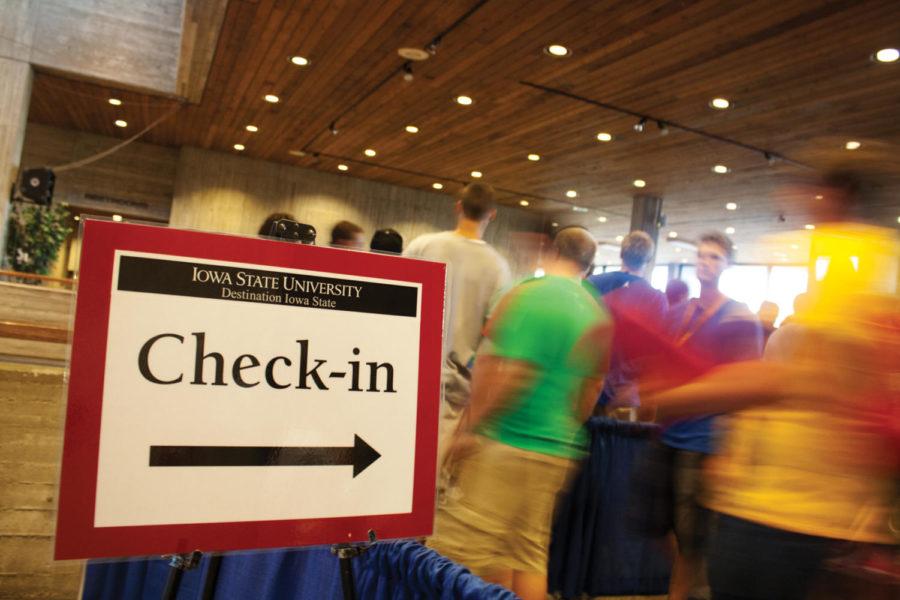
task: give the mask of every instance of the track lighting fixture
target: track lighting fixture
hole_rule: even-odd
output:
[[[441,43],[442,40],[439,36],[430,43],[425,47],[426,52],[427,52],[432,56],[436,54],[437,50]]]
[[[778,155],[768,152],[764,152],[764,156],[769,166],[773,166],[778,162],[780,158]]]
[[[647,117],[642,117],[634,126],[634,131],[640,133],[644,131],[644,127],[647,121]]]
[[[409,82],[413,81],[414,77],[412,66],[408,63],[405,63],[402,68],[403,72],[402,78],[405,82]]]
[[[339,132],[338,128],[337,130],[336,122],[332,121],[329,125],[329,131],[330,131],[332,135],[337,135]]]
[[[659,130],[659,135],[664,136],[668,135],[669,131],[668,124],[663,121],[657,121],[657,125]]]

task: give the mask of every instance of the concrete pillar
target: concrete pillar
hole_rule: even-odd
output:
[[[633,202],[630,231],[634,231],[638,230],[646,232],[653,240],[655,245],[658,247],[658,236],[662,214],[662,206],[663,202],[662,198],[645,195],[637,195],[633,197]],[[655,262],[655,253],[654,257],[647,269],[647,275],[648,279]]]
[[[31,93],[32,69],[29,63],[0,57],[0,218],[0,255],[5,259],[5,245],[9,206],[10,191],[18,172],[21,159]]]

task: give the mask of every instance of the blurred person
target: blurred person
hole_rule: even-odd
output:
[[[764,345],[776,329],[775,323],[778,317],[779,309],[778,305],[770,301],[763,301],[757,313],[758,318],[762,327]]]
[[[894,285],[900,246],[895,232],[855,222],[854,213],[867,199],[856,176],[842,172],[826,177],[814,235],[812,262],[827,256],[830,263],[823,281],[813,283],[795,317],[772,334],[764,359],[722,367],[693,382],[648,398],[663,414],[680,415],[732,410],[719,454],[710,461],[707,505],[719,514],[710,552],[710,580],[714,600],[769,600],[831,597],[835,571],[854,583],[850,598],[896,597],[900,584],[897,522],[891,524],[891,511],[897,519],[900,459],[900,306]],[[827,560],[844,548],[840,560]]]
[[[375,232],[370,243],[370,249],[376,251],[399,254],[403,251],[403,238],[396,230],[388,228],[386,229],[381,229]]]
[[[689,296],[689,287],[685,282],[679,279],[672,279],[667,282],[665,293],[669,307],[675,307],[687,301]]]
[[[356,224],[346,220],[342,220],[333,227],[331,233],[331,246],[355,249],[363,249],[365,245],[363,228]]]
[[[653,288],[645,278],[645,273],[654,256],[655,245],[651,237],[643,231],[634,231],[626,236],[621,245],[622,269],[589,277],[588,281],[598,290],[615,323],[609,369],[595,412],[602,414],[605,410],[626,407],[637,408],[640,404],[635,381],[639,374],[642,346],[653,341],[646,336],[661,331],[667,308],[666,298],[662,293]]]
[[[672,308],[668,316],[670,333],[678,350],[711,367],[717,365],[759,358],[762,352],[762,332],[758,321],[746,305],[725,296],[719,289],[719,278],[734,259],[733,242],[723,234],[713,232],[701,235],[698,245],[696,273],[701,286],[700,296]],[[704,491],[702,471],[705,460],[714,450],[714,436],[713,423],[718,411],[712,406],[708,413],[670,422],[665,426],[658,452],[664,457],[659,461],[670,470],[665,481],[670,481],[671,523],[677,550],[673,565],[669,594],[670,600],[686,600],[693,593],[705,589],[705,562],[709,523],[708,511],[700,504]]]
[[[504,585],[525,600],[547,600],[547,563],[554,504],[577,459],[585,455],[588,440],[581,423],[589,416],[597,398],[611,340],[611,321],[583,277],[591,267],[597,245],[590,233],[576,226],[558,231],[544,265],[545,275],[525,280],[502,298],[486,328],[486,339],[475,364],[471,404],[447,458],[456,479],[446,505],[438,508],[435,526],[436,536],[429,542],[438,552],[463,564],[486,580]]]

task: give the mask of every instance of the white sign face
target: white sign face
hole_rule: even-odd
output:
[[[422,294],[420,284],[218,261],[116,251],[112,283],[102,404],[94,527],[306,519],[412,512]],[[390,300],[372,308],[366,298],[374,289]],[[191,286],[216,292],[199,298]]]

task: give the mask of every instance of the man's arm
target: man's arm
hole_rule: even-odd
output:
[[[533,365],[527,361],[510,359],[491,355],[479,355],[474,365],[469,412],[465,428],[471,430],[488,418],[504,409],[517,397],[532,384],[537,372]]]

